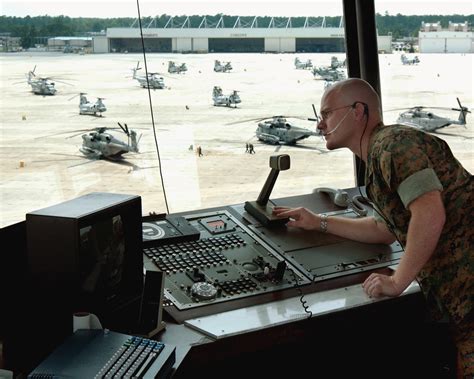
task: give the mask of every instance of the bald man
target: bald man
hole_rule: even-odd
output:
[[[443,140],[411,127],[398,125],[385,126],[382,121],[380,99],[374,89],[364,80],[352,78],[337,83],[327,89],[321,100],[321,119],[317,127],[324,136],[328,150],[348,148],[366,163],[365,181],[368,197],[375,207],[374,217],[354,219],[317,215],[304,208],[275,207],[273,213],[278,216],[290,218],[289,226],[333,234],[360,242],[392,244],[397,239],[404,247],[404,253],[395,272],[390,276],[373,273],[363,283],[363,288],[369,297],[398,296],[417,278],[435,319],[448,320],[452,326],[454,340],[458,349],[458,376],[472,378],[474,374],[474,324],[473,320],[474,276],[474,218],[473,177],[454,157],[449,147]]]

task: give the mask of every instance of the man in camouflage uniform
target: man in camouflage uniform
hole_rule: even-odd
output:
[[[321,121],[317,126],[325,137],[327,149],[348,148],[366,163],[366,189],[368,196],[377,209],[375,217],[352,219],[337,217],[321,217],[303,208],[274,207],[274,214],[283,217],[291,217],[288,225],[335,234],[346,238],[369,243],[393,243],[397,238],[404,247],[404,253],[394,274],[390,276],[372,273],[363,284],[364,291],[371,297],[399,296],[413,280],[417,279],[424,294],[433,316],[450,321],[458,353],[458,377],[474,378],[474,323],[473,318],[474,282],[474,219],[473,176],[463,168],[453,155],[448,145],[443,140],[411,127],[398,125],[385,126],[382,122],[380,100],[377,94],[368,83],[360,79],[349,79],[339,82],[326,90],[321,101]]]

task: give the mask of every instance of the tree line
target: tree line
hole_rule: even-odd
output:
[[[96,33],[104,31],[108,28],[138,26],[137,20],[133,18],[73,18],[65,16],[50,17],[52,16],[23,17],[0,16],[0,33],[10,33],[11,37],[21,37],[21,44],[23,48],[33,47],[39,37],[76,36],[84,36],[88,33]],[[413,16],[381,14],[376,13],[376,22],[379,36],[391,33],[394,39],[405,37],[417,37],[422,22],[432,23],[441,22],[442,28],[447,28],[450,21],[458,23],[467,21],[471,26],[474,21],[474,15],[437,15]],[[203,16],[174,16],[171,21],[169,15],[164,14],[156,17],[144,17],[141,21],[144,28],[149,26],[158,28],[169,27],[187,27],[196,28],[202,26]],[[219,14],[211,16],[206,16],[206,27],[232,27],[236,25],[243,27],[250,27],[255,17],[240,17]],[[310,17],[307,21],[306,17],[291,17],[291,28],[304,27],[306,21],[309,26],[321,26],[323,22],[323,17]],[[338,27],[340,23],[340,17],[325,17],[325,27]],[[256,17],[256,27],[268,27],[271,21],[271,17]],[[287,27],[287,19],[283,17],[273,17],[274,27]]]

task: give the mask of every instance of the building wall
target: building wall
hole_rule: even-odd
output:
[[[176,49],[173,49],[173,51],[183,52],[192,51],[193,49],[193,39],[191,38],[176,38]]]
[[[294,38],[265,38],[265,51],[268,52],[295,52],[296,46],[296,39]]]
[[[294,38],[280,38],[280,52],[295,52],[296,50],[296,39]]]
[[[96,36],[98,37],[93,37],[93,42],[92,46],[93,50],[93,53],[108,53],[109,51],[109,39],[105,36]]]
[[[470,32],[435,31],[433,32],[419,32],[419,49],[420,53],[467,53],[474,52],[472,49],[472,44],[474,36],[474,33]]]
[[[183,52],[209,52],[209,39],[222,38],[235,39],[237,45],[239,40],[264,38],[264,52],[297,52],[297,41],[315,41],[322,46],[323,52],[326,45],[335,46],[335,51],[344,52],[344,44],[339,41],[344,41],[344,28],[211,28],[150,28],[143,31],[144,40],[169,39],[171,43],[170,51]],[[109,50],[111,45],[110,40],[123,39],[131,40],[140,38],[140,30],[136,28],[109,28],[106,33],[109,40]],[[391,36],[378,36],[379,51],[391,52]],[[105,47],[101,43],[101,48]]]
[[[385,53],[392,53],[392,36],[390,35],[386,35],[388,36],[379,36],[377,37],[378,51],[381,52],[383,51]]]
[[[208,43],[208,39],[206,38],[193,38],[193,51],[198,52],[208,52],[209,48]]]

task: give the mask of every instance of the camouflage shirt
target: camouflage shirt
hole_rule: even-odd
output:
[[[440,190],[446,213],[446,221],[433,255],[418,274],[418,280],[433,313],[438,318],[442,315],[447,316],[456,323],[461,322],[472,310],[474,291],[473,281],[474,275],[474,218],[473,177],[455,158],[446,142],[441,139],[411,127],[398,125],[382,126],[375,129],[370,139],[365,180],[368,196],[380,211],[383,219],[402,244],[406,245],[407,234],[410,217],[408,207],[411,201],[428,192],[435,190]]]

